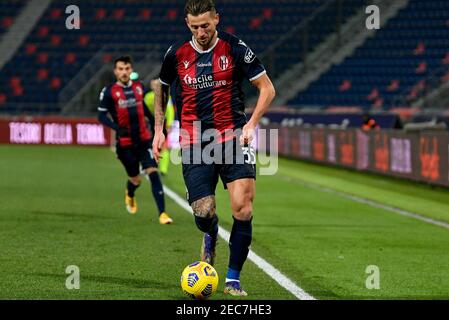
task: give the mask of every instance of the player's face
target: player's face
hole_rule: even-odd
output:
[[[207,12],[200,15],[195,16],[188,14],[186,18],[186,22],[194,37],[197,42],[202,48],[202,49],[206,50],[210,47],[213,40],[216,32],[216,28],[219,22],[219,16],[217,13]]]
[[[116,77],[117,81],[121,82],[123,84],[127,84],[130,80],[131,73],[133,72],[133,69],[131,64],[127,64],[123,62],[119,61],[116,65],[115,70],[114,68],[114,73]]]

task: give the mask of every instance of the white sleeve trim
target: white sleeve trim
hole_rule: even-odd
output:
[[[251,81],[251,82],[255,80],[256,80],[265,74],[266,74],[266,70],[264,70],[264,71],[260,73],[254,77],[248,80]]]
[[[99,107],[98,110],[99,111],[101,111],[104,112],[109,110],[104,108]]]
[[[166,83],[159,78],[159,80],[163,85],[170,86],[170,85]]]

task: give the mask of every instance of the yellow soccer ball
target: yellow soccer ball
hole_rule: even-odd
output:
[[[205,262],[196,262],[187,266],[183,271],[181,277],[181,285],[182,289],[185,294],[193,299],[199,299],[201,300],[209,298],[216,292],[218,285],[219,278],[218,274],[214,268],[209,264]]]

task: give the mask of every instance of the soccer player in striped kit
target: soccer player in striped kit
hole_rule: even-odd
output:
[[[165,139],[163,132],[164,115],[170,84],[176,87],[175,103],[181,124],[181,139],[183,174],[188,193],[188,200],[193,210],[196,224],[204,234],[200,259],[213,265],[218,231],[218,217],[216,212],[215,191],[219,176],[229,193],[233,218],[233,225],[230,238],[230,256],[225,286],[225,293],[236,296],[247,296],[240,283],[240,273],[247,258],[252,237],[253,202],[255,194],[255,153],[249,145],[254,138],[256,126],[275,96],[275,90],[262,64],[253,52],[242,40],[228,33],[217,31],[219,17],[213,0],[187,0],[185,8],[186,23],[192,34],[191,38],[171,46],[165,55],[160,74],[161,88],[156,91],[155,132],[153,151],[157,161]],[[251,118],[247,122],[242,84],[246,78],[259,90],[259,97]],[[213,162],[195,159],[195,155],[207,150],[214,142],[219,147],[212,152]],[[215,131],[215,139],[211,142],[206,136],[211,130]]]
[[[128,175],[125,197],[125,206],[130,214],[135,214],[138,210],[135,192],[141,183],[140,174],[140,165],[151,183],[153,196],[158,207],[160,224],[169,224],[174,222],[165,211],[165,202],[163,188],[157,169],[157,164],[154,158],[151,147],[153,135],[148,128],[145,117],[154,125],[154,118],[144,103],[145,89],[140,81],[131,81],[130,77],[133,70],[131,57],[123,56],[114,61],[114,71],[117,81],[113,84],[104,88],[100,95],[100,102],[98,118],[101,123],[115,130],[117,139],[116,148],[117,157],[122,163]]]

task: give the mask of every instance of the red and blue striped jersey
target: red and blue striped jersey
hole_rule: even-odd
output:
[[[175,100],[182,130],[189,134],[186,138],[181,133],[181,141],[182,145],[195,143],[200,141],[200,134],[209,129],[216,129],[223,141],[229,139],[223,137],[226,130],[241,129],[247,122],[245,111],[244,94],[242,88],[242,83],[245,78],[251,82],[266,73],[264,66],[253,52],[244,42],[233,35],[223,32],[219,32],[217,41],[210,49],[203,51],[197,47],[193,39],[176,44],[170,47],[165,55],[160,74],[160,82],[166,85],[174,85],[176,89]],[[201,133],[193,123],[197,121],[201,121]]]
[[[149,130],[145,119],[144,100],[143,101],[145,90],[141,82],[130,81],[130,84],[126,86],[116,83],[106,87],[102,91],[100,95],[100,105],[98,109],[99,111],[108,112],[114,121],[119,127],[128,129],[128,135],[119,137],[118,140],[120,146],[125,147],[142,142],[151,140],[152,136]]]

